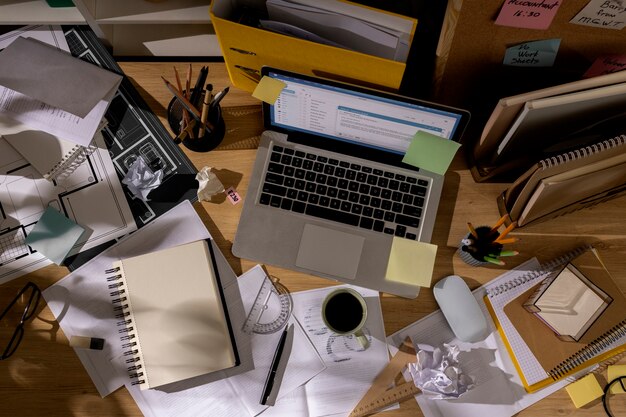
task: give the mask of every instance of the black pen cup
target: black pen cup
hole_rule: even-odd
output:
[[[487,226],[480,226],[475,228],[476,235],[469,233],[461,240],[458,251],[460,258],[469,265],[474,266],[485,266],[491,264],[483,258],[490,255],[497,246],[501,247],[502,246],[493,242],[499,237],[499,232],[493,231],[491,227]]]
[[[196,152],[207,152],[216,148],[222,141],[225,135],[225,124],[220,106],[216,105],[208,112],[207,117],[206,126],[201,126],[200,120],[198,120],[188,111],[188,121],[195,124],[190,131],[181,133],[181,129],[183,124],[183,115],[185,108],[181,102],[174,96],[168,106],[167,112],[168,122],[172,131],[176,137],[180,139],[183,145],[189,149]],[[199,102],[203,103],[205,92],[202,91]],[[201,115],[202,111],[202,104],[197,110]]]

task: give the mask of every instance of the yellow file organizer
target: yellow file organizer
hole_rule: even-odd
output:
[[[229,75],[233,85],[244,90],[251,92],[256,88],[261,67],[265,65],[310,75],[319,76],[387,90],[398,90],[407,64],[400,62],[287,36],[246,25],[230,20],[235,15],[237,2],[232,0],[215,0],[211,2],[210,12],[211,20],[218,38]],[[413,40],[417,19],[406,18],[414,21],[411,37]],[[257,3],[264,7],[264,0]]]

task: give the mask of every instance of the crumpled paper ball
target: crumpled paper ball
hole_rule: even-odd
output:
[[[140,155],[129,168],[122,182],[122,183],[127,185],[129,189],[135,197],[139,198],[143,201],[149,201],[147,197],[150,192],[161,184],[164,174],[162,168],[155,172],[154,172],[148,167],[143,158]]]
[[[435,348],[425,345],[421,345],[421,349],[417,353],[417,362],[408,365],[410,373],[416,386],[422,390],[423,394],[432,399],[444,399],[457,398],[469,390],[474,387],[474,379],[470,376],[463,373],[458,363],[459,348],[455,345],[443,344],[443,346]]]
[[[216,195],[221,193],[226,190],[221,182],[213,172],[211,172],[211,168],[205,166],[197,173],[195,178],[199,183],[199,187],[197,193],[198,199],[202,201],[209,201]]]

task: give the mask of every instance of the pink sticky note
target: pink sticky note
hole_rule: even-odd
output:
[[[582,78],[589,78],[597,76],[616,72],[626,70],[626,55],[610,55],[597,58],[591,66],[585,73]]]
[[[230,202],[234,205],[238,204],[241,200],[241,197],[233,187],[229,187],[225,192]]]
[[[498,25],[514,27],[520,28],[537,29],[543,30],[548,29],[562,1],[563,0],[540,0],[536,1],[516,0],[505,0],[505,1],[495,22]]]

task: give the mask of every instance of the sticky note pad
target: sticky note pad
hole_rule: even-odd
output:
[[[626,365],[610,365],[607,369],[607,383],[617,378],[622,376],[626,377]],[[611,394],[625,393],[620,383],[614,383],[610,390]],[[626,386],[626,381],[625,384]]]
[[[595,374],[588,374],[588,375],[573,383],[567,386],[566,389],[576,408],[579,408],[600,397],[603,395],[603,390],[598,381]]]
[[[457,142],[447,139],[422,131],[418,131],[414,136],[410,143],[402,162],[442,175],[446,172],[456,152],[461,145]]]
[[[575,16],[570,21],[570,23],[606,29],[620,30],[626,27],[626,21],[623,17],[626,10],[626,4],[621,0],[590,0],[584,8]]]
[[[55,209],[49,206],[28,235],[25,240],[26,244],[30,245],[33,249],[45,256],[59,266],[66,257],[69,252],[79,239],[85,230],[73,221],[60,213]]]
[[[608,55],[606,56],[598,57],[587,71],[583,74],[583,78],[588,78],[620,71],[626,70],[626,55]]]
[[[436,245],[398,237],[394,236],[388,262],[385,278],[385,280],[424,287],[430,287],[431,283],[435,260],[437,249]]]
[[[286,86],[284,82],[267,76],[263,76],[259,83],[252,94],[252,96],[262,101],[272,105],[276,102],[282,91]]]

